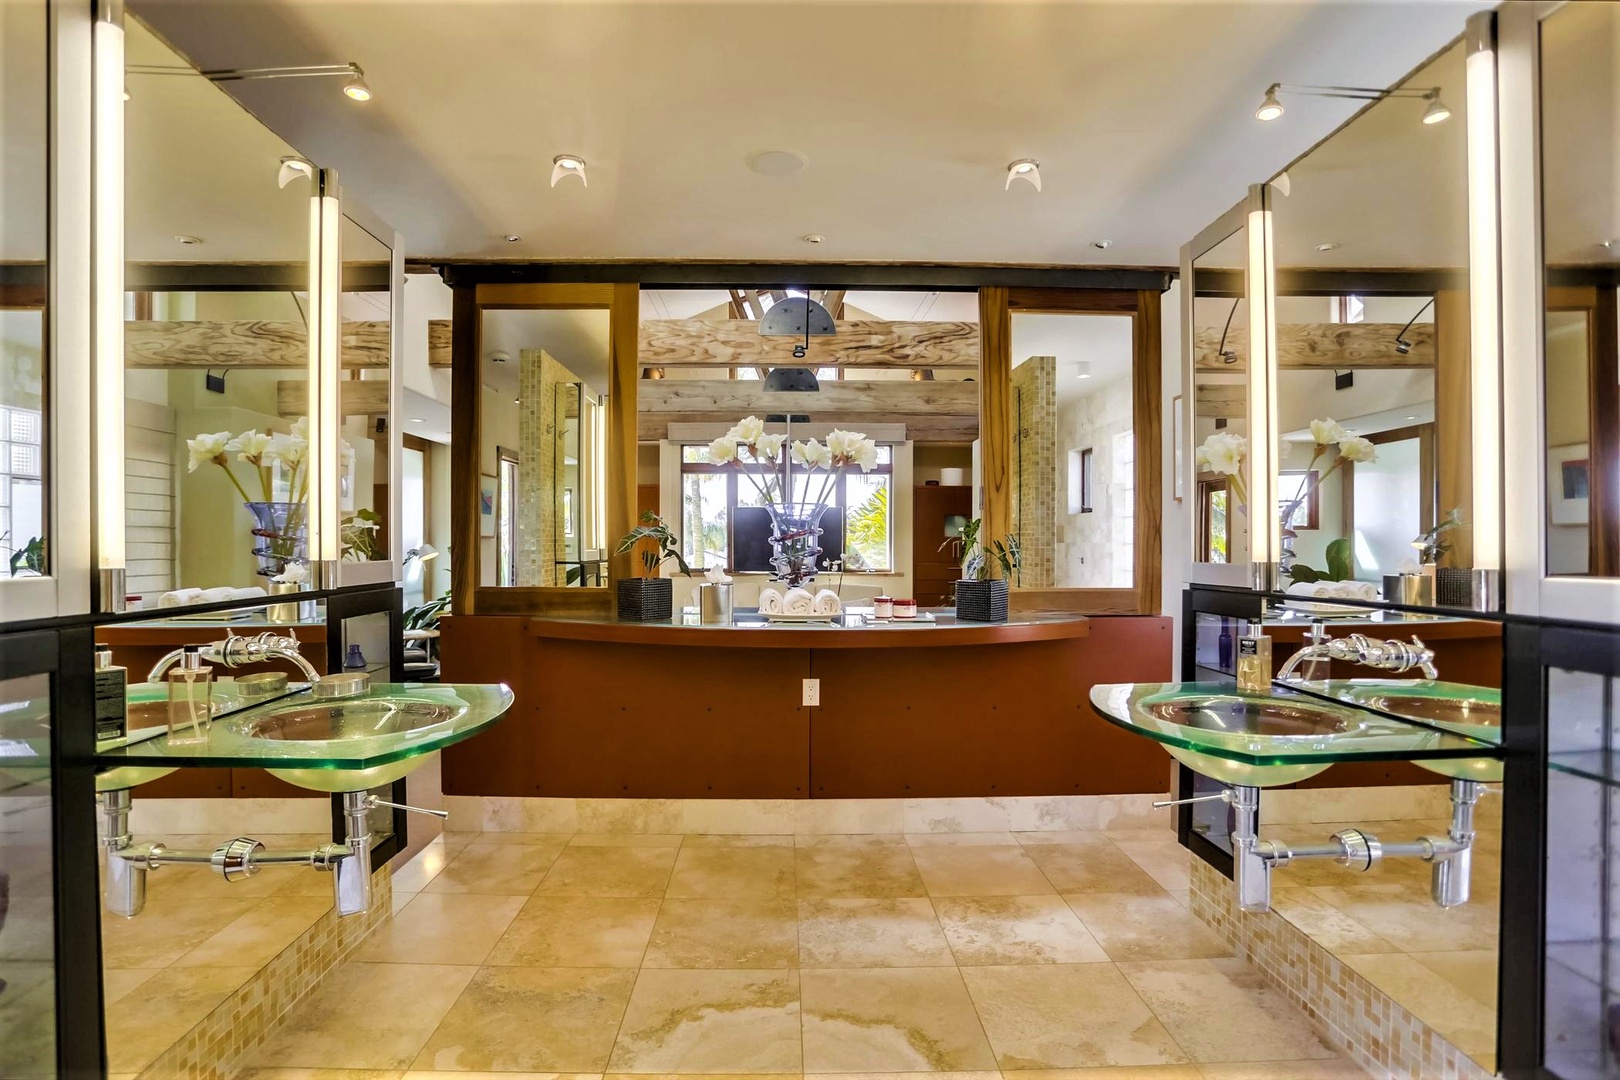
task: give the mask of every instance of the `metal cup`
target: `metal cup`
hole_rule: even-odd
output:
[[[299,621],[300,606],[297,602],[272,604],[267,607],[266,618],[270,623],[295,623]],[[268,585],[269,595],[276,596],[298,593],[302,587],[296,582],[273,582]]]
[[[704,583],[699,586],[699,601],[700,621],[702,625],[731,625],[733,621],[733,585],[729,583]]]

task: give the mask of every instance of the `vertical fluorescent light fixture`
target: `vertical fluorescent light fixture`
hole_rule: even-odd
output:
[[[1501,329],[1499,303],[1499,226],[1495,15],[1482,11],[1468,18],[1465,30],[1469,236],[1470,359],[1472,410],[1472,502],[1473,568],[1498,573],[1502,565]]]
[[[309,394],[308,499],[308,541],[316,588],[333,588],[340,553],[339,486],[338,470],[341,466],[339,419],[341,250],[341,211],[336,170],[318,169],[310,202],[310,267],[309,310],[310,344],[308,367]]]
[[[1249,302],[1248,436],[1250,471],[1250,558],[1254,568],[1256,588],[1280,587],[1274,567],[1280,547],[1280,526],[1274,488],[1274,450],[1277,426],[1274,389],[1276,382],[1276,331],[1273,301],[1274,273],[1268,186],[1259,184],[1251,193],[1252,208],[1247,217],[1248,252],[1246,290]]]
[[[98,0],[93,31],[93,218],[94,244],[93,319],[95,448],[96,540],[100,610],[123,610],[126,560],[125,538],[124,419],[124,120],[125,40],[123,0]]]

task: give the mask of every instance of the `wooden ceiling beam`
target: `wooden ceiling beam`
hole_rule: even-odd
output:
[[[1402,335],[1402,323],[1298,323],[1278,325],[1278,368],[1313,369],[1382,368],[1427,368],[1435,366],[1435,340],[1433,323],[1414,324],[1404,330],[1404,339],[1412,345],[1408,353],[1399,352],[1396,338]],[[1236,363],[1227,364],[1219,357],[1223,328],[1213,326],[1196,328],[1194,346],[1200,370],[1245,371],[1248,348],[1248,326],[1232,325],[1225,333],[1225,350],[1236,354]]]
[[[803,339],[761,336],[756,321],[647,320],[640,324],[638,360],[645,366],[680,367],[725,367],[826,366],[955,369],[977,369],[979,365],[979,334],[976,322],[915,322],[844,321],[837,324],[838,333],[831,337],[811,337],[807,360],[794,360],[791,349]]]

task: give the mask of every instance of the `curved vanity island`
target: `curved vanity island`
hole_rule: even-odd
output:
[[[1164,679],[1170,675],[1171,619],[1157,616],[1087,617],[1069,614],[1017,613],[1005,624],[957,622],[949,609],[935,609],[930,622],[842,625],[766,625],[755,615],[739,611],[736,626],[701,626],[694,615],[660,623],[622,622],[606,616],[448,616],[440,623],[444,678],[459,681],[508,681],[517,695],[512,717],[487,737],[443,755],[445,794],[520,797],[805,799],[1152,793],[1168,790],[1169,762],[1095,714],[1087,696],[1091,685],[1125,678]]]

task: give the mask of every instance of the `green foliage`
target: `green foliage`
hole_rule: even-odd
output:
[[[887,488],[876,488],[862,504],[849,514],[846,523],[846,547],[859,556],[862,565],[868,568],[877,567],[886,563],[889,555],[889,501]]]
[[[11,576],[16,577],[20,571],[24,570],[43,575],[45,569],[46,549],[44,537],[36,537],[30,539],[27,544],[13,551],[10,557],[9,566]]]
[[[403,614],[403,628],[407,630],[428,630],[437,629],[440,617],[449,607],[451,601],[449,589],[441,597],[407,609]]]
[[[643,540],[653,540],[658,548],[642,552],[641,557],[645,577],[655,576],[661,564],[671,559],[675,560],[682,575],[691,576],[693,572],[681,552],[679,540],[656,513],[648,511],[641,515],[641,524],[622,537],[615,554],[625,554]]]
[[[368,508],[363,508],[345,516],[342,521],[340,535],[342,559],[357,561],[375,561],[385,558],[379,542],[382,519],[378,513]]]
[[[1354,577],[1354,562],[1352,545],[1349,539],[1340,537],[1329,543],[1325,553],[1327,570],[1321,571],[1297,561],[1288,572],[1294,583],[1335,582],[1350,580]]]
[[[960,537],[948,537],[938,550],[949,547],[958,558],[963,558],[963,580],[987,580],[991,578],[992,563],[1001,570],[1001,576],[1011,582],[1016,578],[1021,567],[1021,546],[1017,535],[1010,535],[982,547],[977,540],[983,522],[976,517],[965,524]]]

